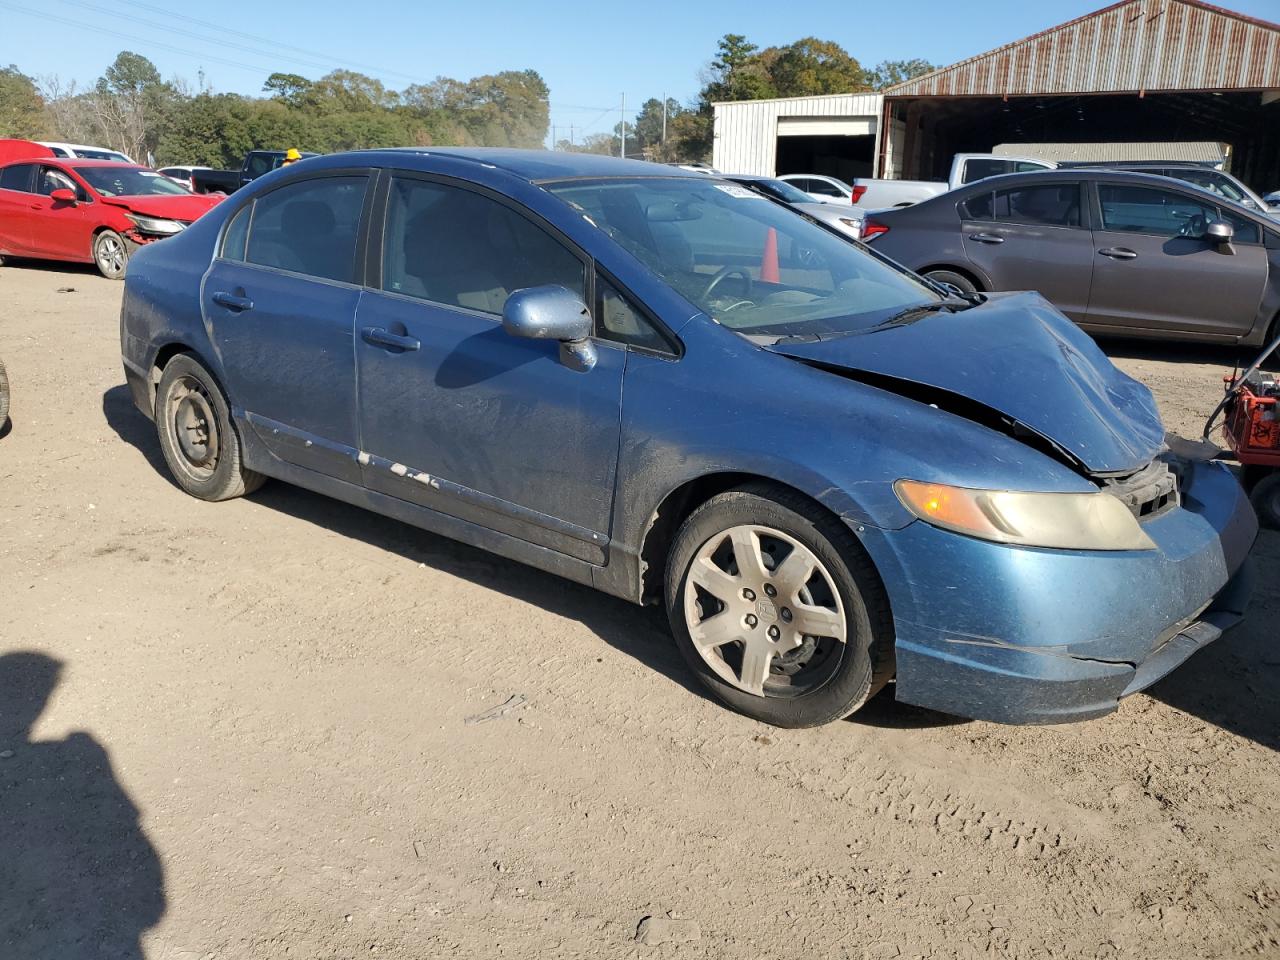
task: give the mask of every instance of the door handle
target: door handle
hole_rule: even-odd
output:
[[[1006,241],[1003,236],[984,233],[974,233],[969,236],[970,239],[987,244],[1000,244]]]
[[[1121,247],[1110,247],[1098,250],[1099,254],[1113,259],[1122,260],[1130,260],[1135,259],[1139,256],[1136,252],[1130,249]]]
[[[382,328],[364,327],[361,331],[362,338],[369,344],[407,351],[415,351],[420,349],[420,341],[414,337],[398,335]]]
[[[253,309],[253,301],[246,297],[219,290],[212,295],[213,302],[235,312],[247,311]]]

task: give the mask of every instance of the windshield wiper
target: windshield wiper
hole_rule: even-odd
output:
[[[973,302],[956,298],[950,298],[945,300],[935,302],[918,304],[905,308],[892,316],[868,329],[875,330],[900,325],[914,321],[924,314],[944,310],[963,310],[976,306]]]

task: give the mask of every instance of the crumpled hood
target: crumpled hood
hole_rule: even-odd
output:
[[[132,212],[151,217],[171,219],[187,222],[194,221],[217,205],[224,197],[203,194],[165,196],[135,196],[101,197],[102,201],[110,205],[122,207]]]
[[[941,390],[989,408],[1046,439],[1093,474],[1124,474],[1142,468],[1163,449],[1165,432],[1150,389],[1118,370],[1087,335],[1035,293],[992,294],[986,303],[966,310],[922,313],[917,320],[822,341],[784,342],[766,348],[774,352],[836,370],[869,373],[868,382],[891,389],[894,381]],[[938,406],[947,410],[945,399],[938,399]],[[920,390],[903,391],[918,397]]]

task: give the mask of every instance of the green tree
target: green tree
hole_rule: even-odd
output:
[[[12,64],[0,70],[0,137],[31,139],[45,135],[47,131],[44,109],[45,105],[33,80]]]
[[[297,74],[292,73],[272,72],[263,85],[263,91],[269,93],[273,99],[279,100],[292,107],[299,107],[304,105],[311,94],[313,85],[311,81]]]
[[[642,105],[636,116],[634,127],[634,134],[640,145],[653,150],[662,144],[664,137],[664,108],[663,101],[657,98],[649,98]],[[672,98],[666,98],[666,126],[669,127],[672,122],[682,111],[680,104]]]
[[[869,77],[860,64],[837,43],[807,37],[786,46],[763,51],[760,58],[766,67],[775,96],[784,97],[856,92],[870,89]]]
[[[869,81],[873,89],[879,91],[933,71],[939,68],[924,59],[915,58],[908,60],[883,61],[875,66],[869,73]]]

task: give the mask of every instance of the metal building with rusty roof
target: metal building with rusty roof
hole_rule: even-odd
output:
[[[1229,167],[1237,175],[1264,191],[1280,187],[1280,26],[1196,0],[1125,0],[1095,12],[885,90],[876,167],[886,176],[913,178],[944,177],[956,152],[988,152],[995,144],[1118,141],[1173,142],[1222,141],[1230,146]]]
[[[1280,26],[1196,0],[1124,0],[1103,9],[874,94],[854,93],[715,104],[714,166],[727,171],[758,174],[819,173],[846,178],[871,175],[915,179],[946,179],[954,153],[993,151],[1039,155],[1017,147],[1053,148],[1053,156],[1074,157],[1070,144],[1088,145],[1090,159],[1180,160],[1192,144],[1223,143],[1228,169],[1262,192],[1280,189]],[[1135,143],[1149,143],[1151,155],[1139,157]],[[1106,143],[1118,145],[1114,156],[1106,155]]]

